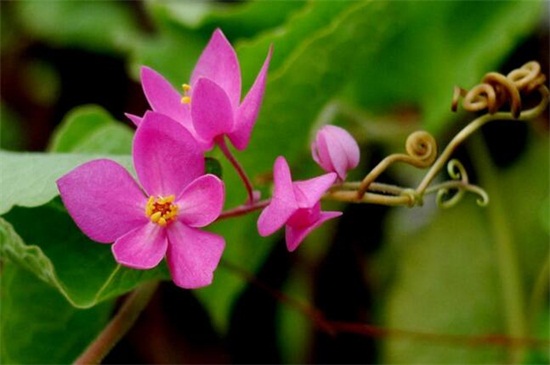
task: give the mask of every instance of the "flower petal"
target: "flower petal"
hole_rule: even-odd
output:
[[[297,181],[293,183],[296,197],[298,204],[301,208],[310,208],[319,202],[324,193],[330,188],[335,181],[337,177],[336,173],[329,173],[304,181]]]
[[[174,283],[179,286],[185,288],[196,288],[208,285],[212,282],[213,276],[213,272],[216,268],[221,258],[225,245],[224,238],[218,235],[212,233],[189,227],[178,221],[171,225],[167,231],[169,242],[167,254],[167,258],[168,264]]]
[[[241,79],[240,68],[236,54],[233,48],[220,29],[216,29],[213,34],[209,42],[203,51],[192,73],[190,81],[192,88],[192,100],[194,100],[195,94],[195,84],[201,78],[205,78],[209,79],[220,86],[227,94],[233,108],[236,109],[240,103],[241,91]]]
[[[113,161],[105,159],[91,161],[81,165],[59,179],[57,184],[63,203],[79,228],[93,240],[104,243],[111,243],[128,232],[146,223],[147,219],[144,211],[147,199],[133,178],[124,167]]]
[[[181,104],[181,99],[182,95],[160,74],[151,68],[145,66],[141,68],[141,80],[143,89],[152,110],[166,115],[185,126],[187,128],[191,127],[190,112],[188,105]]]
[[[357,166],[359,162],[360,154],[359,146],[353,137],[345,130],[339,127],[328,125],[323,128],[330,140],[327,143],[327,148],[334,170],[342,181],[346,179],[347,171]]]
[[[246,148],[249,142],[252,130],[258,116],[259,110],[262,103],[265,88],[267,73],[272,54],[272,47],[270,47],[268,54],[260,71],[254,83],[241,104],[237,110],[234,129],[228,136],[233,144],[238,150],[242,150]]]
[[[208,174],[200,177],[189,184],[177,199],[176,203],[179,207],[178,219],[183,223],[192,227],[203,227],[213,222],[220,214],[223,207],[225,194],[223,182],[214,175]]]
[[[149,222],[137,228],[116,240],[112,247],[112,251],[117,262],[125,266],[137,269],[150,269],[157,266],[163,258],[167,249],[167,239],[165,229],[154,223]]]
[[[336,212],[330,211],[328,212],[321,212],[319,218],[316,222],[309,226],[303,227],[295,227],[288,225],[286,226],[285,235],[287,248],[289,252],[294,251],[301,243],[309,233],[318,227],[323,223],[328,220],[342,215],[342,212]]]
[[[273,233],[283,226],[286,222],[298,208],[298,204],[295,195],[289,167],[284,157],[278,157],[275,162],[274,167],[274,190],[271,202],[261,213],[257,223],[258,231],[261,236],[267,236]]]
[[[165,115],[153,112],[147,112],[135,134],[133,148],[134,165],[140,181],[148,195],[161,196],[178,195],[188,184],[204,173],[205,165],[203,154],[198,144],[188,131],[180,124]]]
[[[233,128],[234,121],[233,114],[233,110],[226,93],[221,87],[211,80],[204,78],[200,78],[197,82],[195,87],[191,104],[191,111],[194,127],[199,137],[206,141],[213,141],[216,136],[229,133]]]
[[[142,120],[142,118],[136,115],[131,114],[129,113],[125,113],[125,116],[129,119],[135,124],[133,125],[139,126]]]

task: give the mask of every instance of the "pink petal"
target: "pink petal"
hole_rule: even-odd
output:
[[[194,127],[198,135],[205,141],[213,141],[216,136],[229,133],[233,128],[233,110],[226,93],[222,88],[212,81],[201,77],[197,82],[193,94],[193,98],[191,104],[191,110]]]
[[[163,258],[166,252],[168,242],[166,236],[165,229],[154,223],[150,222],[137,228],[116,240],[112,247],[112,251],[117,262],[125,266],[137,269],[150,269],[157,266]]]
[[[159,113],[147,112],[137,130],[134,138],[133,149],[134,165],[141,184],[149,195],[160,196],[178,195],[188,184],[203,174],[205,169],[203,153],[198,144],[188,131],[180,124],[168,117]]]
[[[192,227],[203,227],[213,222],[220,214],[222,210],[224,202],[224,184],[219,178],[210,174],[199,177],[188,185],[178,198],[176,202],[179,207],[178,219],[183,223]]]
[[[317,132],[315,141],[311,144],[312,157],[326,172],[337,172],[339,180],[344,181],[347,175],[347,171],[357,166],[359,162],[360,152],[359,147],[356,141],[347,131],[342,128],[330,125],[326,125]]]
[[[296,227],[288,225],[286,226],[285,235],[287,248],[289,252],[294,251],[302,242],[309,233],[318,227],[323,223],[328,220],[342,215],[342,212],[334,212],[331,211],[327,212],[321,212],[317,221],[311,225],[307,226]]]
[[[359,162],[360,154],[359,146],[353,137],[345,130],[339,127],[328,125],[323,128],[327,135],[327,143],[328,153],[334,167],[333,171],[337,172],[339,178],[343,181],[347,175],[347,171],[357,166]]]
[[[242,150],[246,148],[249,142],[252,130],[258,116],[259,110],[262,103],[265,88],[267,73],[272,54],[272,47],[270,47],[267,57],[254,83],[237,111],[235,126],[232,132],[228,135],[232,143],[238,150]]]
[[[319,202],[324,193],[330,188],[338,176],[334,173],[329,173],[304,181],[297,181],[293,183],[294,189],[298,204],[301,208],[310,208]]]
[[[111,243],[128,232],[146,223],[147,219],[145,213],[146,198],[130,174],[119,164],[111,160],[99,159],[81,165],[59,179],[57,184],[63,203],[79,228],[93,240],[104,243]]]
[[[284,157],[278,157],[275,162],[274,167],[274,190],[271,202],[261,213],[257,223],[259,234],[262,236],[267,236],[273,233],[283,226],[286,222],[298,208],[298,204],[295,195],[289,167]]]
[[[152,69],[145,66],[141,68],[141,80],[143,89],[147,99],[153,111],[159,112],[168,116],[185,126],[187,129],[192,128],[191,123],[189,106],[181,103],[181,99],[182,95],[160,74]]]
[[[129,113],[125,113],[125,116],[128,118],[138,127],[142,120],[142,118],[136,115],[131,114]]]
[[[168,265],[174,282],[177,285],[184,288],[196,288],[208,285],[213,281],[213,273],[219,262],[225,246],[225,241],[222,237],[212,233],[189,227],[176,220],[167,230],[169,242],[167,256]]]
[[[206,47],[203,51],[192,73],[190,81],[192,88],[192,101],[195,96],[195,86],[197,81],[201,78],[205,78],[209,79],[220,86],[227,94],[233,109],[237,108],[240,102],[241,92],[241,79],[240,68],[236,54],[233,48],[220,29],[216,29]]]
[[[327,142],[327,135],[324,131],[324,129],[322,129],[317,132],[315,140],[311,146],[312,156],[315,162],[319,164],[325,171],[330,172],[334,172],[334,168],[332,163],[328,149]]]

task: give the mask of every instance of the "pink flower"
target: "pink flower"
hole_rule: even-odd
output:
[[[252,130],[258,115],[264,92],[268,67],[271,58],[272,50],[270,49],[262,67],[247,95],[241,103],[241,79],[240,66],[235,51],[220,29],[216,29],[198,61],[191,75],[189,84],[183,84],[183,96],[160,74],[148,67],[141,67],[141,78],[143,90],[150,105],[153,110],[168,116],[184,125],[199,142],[205,151],[212,148],[217,139],[227,135],[235,147],[240,150],[245,149],[249,142]],[[138,126],[141,118],[130,114],[126,115]]]
[[[117,263],[137,269],[149,269],[158,265],[165,255],[174,281],[179,287],[194,288],[210,284],[226,243],[222,237],[199,229],[213,222],[221,212],[224,200],[224,183],[214,175],[206,174],[203,154],[197,143],[185,128],[163,115],[148,111],[138,128],[133,141],[133,160],[140,186],[122,166],[112,160],[102,159],[91,161],[76,168],[58,180],[57,185],[66,208],[80,229],[93,240],[103,243],[113,243],[112,250]]]
[[[336,172],[340,181],[344,181],[348,171],[354,168],[358,165],[360,156],[359,146],[353,137],[345,130],[339,127],[331,125],[326,125],[317,132],[315,141],[311,145],[311,149],[313,158],[326,172]]]
[[[257,223],[260,236],[266,236],[270,235],[285,225],[286,244],[289,251],[294,251],[308,234],[327,220],[341,215],[341,212],[325,212],[320,210],[320,200],[322,196],[331,186],[336,181],[336,173],[329,173],[309,180],[292,182],[289,166],[283,157],[277,157],[274,166],[274,192],[271,202],[262,212]]]

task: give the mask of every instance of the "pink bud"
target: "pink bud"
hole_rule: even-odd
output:
[[[312,155],[313,159],[327,172],[335,172],[338,176],[339,180],[344,181],[348,170],[355,168],[359,162],[360,153],[358,144],[352,136],[345,130],[339,127],[331,125],[326,125],[317,132],[315,140],[311,145]]]

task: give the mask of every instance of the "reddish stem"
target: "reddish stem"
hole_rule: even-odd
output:
[[[257,210],[265,208],[271,201],[271,199],[267,199],[261,201],[255,202],[251,204],[248,203],[225,211],[221,213],[217,220],[219,220],[241,216]]]
[[[550,341],[531,337],[514,337],[498,334],[464,335],[456,334],[447,334],[423,332],[383,327],[365,323],[361,323],[338,321],[334,321],[326,319],[321,311],[313,306],[298,300],[276,289],[271,287],[258,279],[252,274],[236,265],[224,259],[221,264],[257,287],[263,290],[281,303],[284,303],[300,312],[311,320],[318,329],[332,335],[340,333],[352,333],[365,336],[383,338],[383,337],[404,338],[420,341],[425,341],[460,346],[491,346],[514,347],[529,347],[534,348],[550,346]]]
[[[253,187],[251,182],[243,168],[231,152],[228,147],[223,136],[215,139],[217,144],[225,156],[233,166],[244,184],[247,191],[248,197],[247,204],[252,205],[254,201]]]

